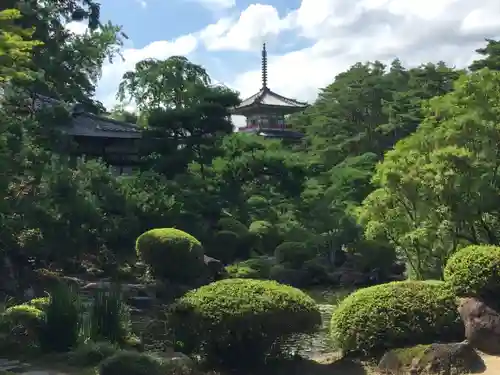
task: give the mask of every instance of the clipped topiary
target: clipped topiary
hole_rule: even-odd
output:
[[[284,341],[294,333],[313,331],[321,322],[321,317],[315,302],[300,290],[271,281],[244,279],[228,279],[213,283],[187,293],[172,308],[169,315],[169,321],[175,333],[175,340],[181,343],[183,352],[199,353],[211,362],[235,366],[246,366],[261,362],[274,355]]]
[[[500,247],[492,246],[482,246],[474,245],[463,248],[450,257],[446,265],[444,272],[444,280],[449,283],[458,296],[473,296],[483,298],[490,301],[498,299],[500,292]]]
[[[28,304],[29,305],[34,307],[40,310],[45,311],[47,307],[50,303],[50,298],[48,297],[42,297],[38,298],[35,298],[29,301]]]
[[[311,260],[315,256],[314,252],[307,248],[305,244],[298,242],[284,242],[277,246],[275,250],[275,258],[278,263],[287,264],[294,268],[300,268],[306,261]]]
[[[331,323],[331,335],[338,348],[345,353],[361,353],[366,355],[379,354],[382,350],[447,340],[459,340],[463,338],[463,326],[459,318],[455,302],[455,296],[451,289],[444,282],[436,281],[404,281],[384,284],[362,289],[353,293],[342,301],[333,313]]]
[[[264,257],[259,257],[257,258],[252,258],[227,266],[226,269],[229,277],[234,278],[244,278],[261,279],[265,279],[269,278],[271,268],[273,264],[272,260],[268,258]]]
[[[225,217],[227,218],[222,218],[218,221],[217,226],[219,230],[224,231],[229,231],[235,233],[241,237],[244,237],[248,235],[248,229],[244,224],[239,221],[235,219],[230,217]]]
[[[147,231],[138,237],[136,243],[136,250],[139,257],[148,265],[155,276],[166,279],[173,282],[190,282],[200,276],[204,267],[204,254],[202,245],[196,238],[185,232],[174,228],[159,228]]]
[[[238,252],[241,248],[242,244],[242,240],[238,234],[232,231],[222,230],[223,231],[216,232],[210,244],[207,249],[207,254],[219,260],[225,264],[229,263],[235,260],[238,256]]]
[[[252,243],[254,243],[256,249],[260,252],[268,254],[272,254],[276,248],[282,241],[282,239],[277,228],[274,225],[267,221],[256,221],[251,223],[249,230],[250,234],[253,238]]]

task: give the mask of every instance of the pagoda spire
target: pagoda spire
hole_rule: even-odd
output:
[[[267,67],[267,56],[266,43],[263,43],[262,54],[262,89],[267,89]]]

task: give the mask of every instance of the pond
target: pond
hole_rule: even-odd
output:
[[[311,334],[302,334],[294,336],[290,344],[289,349],[304,357],[311,358],[318,357],[336,350],[331,341],[329,331],[331,317],[334,310],[340,301],[352,292],[352,289],[313,289],[304,291],[313,298],[317,302],[322,318],[322,325],[318,332]]]

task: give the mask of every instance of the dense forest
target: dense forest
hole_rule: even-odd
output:
[[[430,62],[406,69],[397,58],[388,65],[378,61],[355,64],[320,91],[317,100],[303,113],[290,118],[292,127],[306,134],[302,143],[289,144],[234,132],[228,110],[240,101],[237,93],[226,87],[212,84],[208,71],[179,55],[163,60],[143,60],[124,76],[117,95],[121,103],[108,116],[138,123],[144,129],[145,149],[141,170],[131,176],[113,176],[100,160],[79,160],[76,164],[56,151],[60,138],[53,125],[68,115],[56,109],[30,113],[21,105],[35,92],[65,101],[83,103],[87,111],[105,114],[105,107],[93,98],[103,62],[118,57],[125,35],[119,27],[99,20],[99,5],[68,0],[47,7],[30,3],[30,10],[16,11],[16,0],[2,6],[1,80],[4,91],[2,110],[1,241],[2,256],[18,270],[27,267],[59,269],[70,272],[84,264],[117,269],[135,261],[134,240],[147,229],[172,226],[190,233],[202,242],[207,254],[229,264],[244,261],[250,257],[272,255],[280,245],[282,262],[276,272],[305,267],[319,273],[325,267],[332,269],[348,257],[352,269],[388,276],[395,261],[404,262],[412,278],[440,278],[445,260],[458,248],[468,244],[498,244],[496,199],[498,159],[496,124],[500,59],[499,41],[487,40],[478,60],[464,71],[440,62]],[[74,19],[89,21],[89,32],[76,36],[65,29],[64,23]],[[132,99],[137,105],[137,113],[129,113],[122,108]],[[243,266],[237,272],[252,271]]]

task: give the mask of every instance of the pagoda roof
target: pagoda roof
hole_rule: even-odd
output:
[[[233,112],[238,112],[243,109],[253,107],[280,107],[300,110],[306,108],[308,105],[308,103],[299,101],[289,98],[283,96],[276,93],[272,91],[267,87],[263,87],[259,92],[246,99],[242,101],[240,105],[236,106],[233,110]]]

